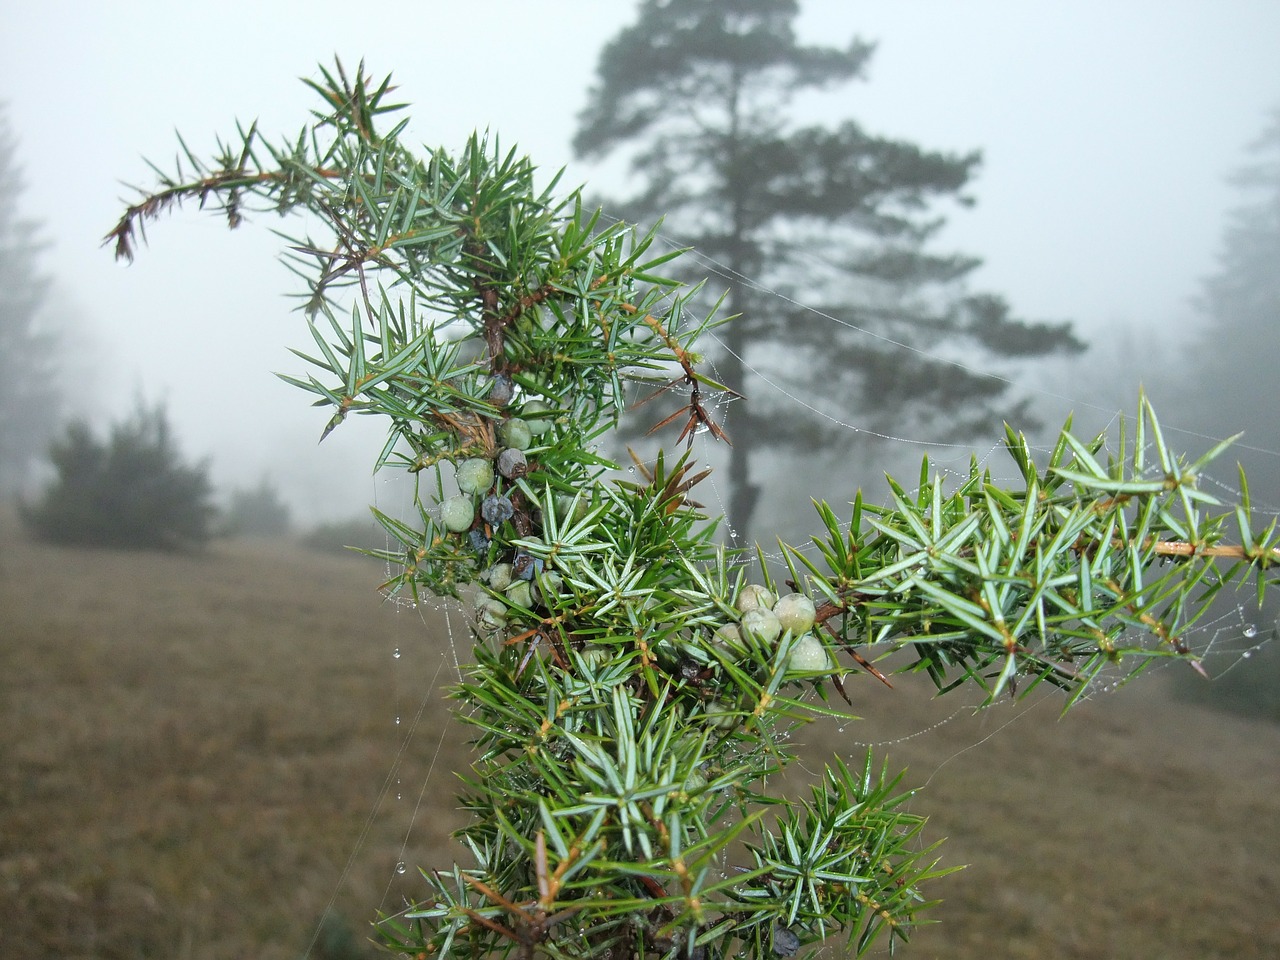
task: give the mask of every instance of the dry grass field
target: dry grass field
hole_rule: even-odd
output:
[[[438,690],[457,675],[444,618],[382,603],[373,587],[383,570],[368,559],[311,553],[288,543],[224,542],[196,556],[70,550],[26,542],[10,520],[0,528],[0,958],[50,958],[301,958],[360,957],[372,912],[413,894],[414,865],[443,865],[452,858],[453,770],[466,762],[466,748]],[[859,757],[863,742],[900,740],[883,750],[924,789],[913,803],[930,817],[930,837],[946,837],[944,861],[971,865],[935,887],[946,901],[902,955],[923,959],[1280,957],[1280,729],[1170,702],[1159,675],[1058,718],[1055,702],[999,707],[975,716],[906,683],[893,692],[861,679],[852,685],[864,722],[806,728],[808,767],[834,752]],[[338,920],[317,927],[331,901]]]

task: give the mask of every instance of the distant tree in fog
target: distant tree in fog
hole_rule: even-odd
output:
[[[744,537],[760,490],[749,463],[764,449],[845,450],[868,435],[845,427],[850,421],[877,431],[959,437],[989,431],[1018,411],[1004,380],[986,375],[996,362],[1082,348],[1067,326],[1018,321],[999,295],[964,293],[959,284],[981,260],[926,249],[943,222],[934,205],[940,201],[971,202],[964,192],[980,160],[979,153],[948,154],[872,134],[850,119],[806,127],[793,122],[796,96],[862,79],[875,47],[855,38],[844,46],[804,46],[793,31],[799,5],[793,0],[643,0],[638,19],[607,44],[599,58],[598,75],[573,144],[579,156],[596,159],[629,148],[635,195],[606,203],[606,212],[643,225],[665,216],[665,231],[709,260],[728,290],[724,313],[743,317],[719,330],[720,347],[711,346],[718,381],[750,399],[733,407],[728,470],[730,526]],[[754,368],[791,395],[746,384]]]
[[[1195,351],[1196,385],[1181,419],[1208,432],[1221,432],[1223,423],[1244,431],[1243,439],[1231,452],[1247,466],[1259,503],[1274,511],[1280,503],[1280,421],[1276,411],[1275,388],[1280,371],[1280,107],[1275,108],[1263,133],[1251,146],[1252,161],[1231,178],[1246,200],[1230,214],[1222,239],[1217,271],[1204,282],[1198,305],[1206,322],[1201,337],[1201,349]]]
[[[139,402],[130,418],[113,425],[106,440],[99,440],[85,422],[72,422],[50,448],[49,457],[58,475],[35,504],[22,507],[22,516],[29,529],[41,538],[55,543],[151,549],[173,549],[201,545],[209,539],[215,514],[207,463],[185,464],[162,405],[151,407]]]
[[[1184,385],[1175,411],[1179,425],[1213,435],[1243,431],[1243,437],[1228,450],[1213,472],[1230,485],[1237,481],[1231,462],[1238,459],[1248,473],[1251,498],[1263,520],[1280,511],[1280,418],[1276,414],[1275,385],[1280,374],[1280,108],[1271,114],[1261,136],[1249,146],[1250,162],[1235,172],[1230,181],[1242,194],[1242,202],[1228,216],[1220,244],[1217,270],[1203,281],[1196,305],[1204,322],[1176,380]],[[1280,721],[1280,643],[1280,609],[1272,595],[1261,611],[1242,608],[1236,620],[1229,607],[1246,602],[1244,594],[1232,592],[1221,599],[1219,608],[1226,623],[1265,644],[1251,659],[1249,669],[1231,670],[1207,685],[1184,675],[1178,688],[1183,697],[1254,717]]]
[[[277,537],[287,534],[292,526],[289,507],[281,498],[278,489],[265,475],[255,488],[240,488],[232,492],[229,505],[220,529],[224,535],[242,537]]]
[[[17,163],[17,142],[0,105],[0,496],[12,494],[23,486],[53,433],[60,413],[56,385],[58,344],[44,305],[51,281],[39,271],[39,223],[20,218],[19,203],[24,186]]]

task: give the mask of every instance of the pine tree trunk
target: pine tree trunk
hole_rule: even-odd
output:
[[[731,445],[728,449],[728,465],[729,501],[726,512],[727,531],[732,545],[741,546],[749,541],[750,529],[760,492],[760,485],[751,482],[750,460],[756,447],[756,429],[747,399],[733,405],[734,414],[728,426]],[[742,324],[734,322],[724,326],[723,340],[727,349],[718,371],[725,386],[746,398],[744,358],[747,345]],[[734,280],[729,288],[728,309],[731,314],[740,314],[745,306],[740,285]]]
[[[751,482],[750,460],[757,445],[757,432],[747,397],[744,361],[748,339],[745,329],[751,318],[747,316],[748,301],[741,278],[756,275],[757,257],[752,257],[742,200],[751,193],[743,184],[734,182],[741,176],[742,118],[740,114],[743,77],[735,68],[729,85],[726,106],[729,123],[726,145],[729,154],[725,168],[727,176],[725,195],[729,198],[730,233],[727,246],[727,263],[729,278],[727,306],[730,315],[741,318],[724,326],[723,340],[727,349],[721,373],[723,383],[744,399],[737,404],[730,428],[731,445],[728,455],[729,502],[725,517],[730,544],[743,547],[750,539],[750,527],[760,493],[760,486]]]

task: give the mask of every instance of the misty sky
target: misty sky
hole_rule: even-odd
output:
[[[103,422],[127,411],[135,394],[166,401],[187,454],[212,457],[219,484],[251,484],[267,472],[308,516],[352,515],[378,490],[367,476],[382,430],[369,421],[339,430],[317,450],[315,440],[328,416],[270,374],[303,370],[285,346],[305,346],[302,320],[283,296],[294,280],[275,260],[280,244],[263,223],[231,234],[216,219],[188,211],[149,226],[152,244],[131,268],[115,263],[98,242],[119,216],[125,183],[150,184],[143,156],[170,168],[179,129],[198,153],[209,153],[215,133],[233,134],[235,120],[257,120],[267,134],[297,134],[314,96],[295,79],[337,54],[352,65],[363,56],[376,76],[392,71],[412,109],[411,141],[455,146],[475,128],[491,127],[549,171],[567,164],[574,184],[592,172],[571,163],[568,144],[602,45],[635,12],[631,0],[488,0],[354,3],[331,0],[211,4],[0,0],[0,99],[7,101],[28,184],[22,212],[43,221],[50,244],[45,263],[77,316],[68,364],[79,376],[69,407]],[[1224,216],[1237,199],[1225,181],[1280,100],[1280,3],[1275,0],[1078,0],[1072,4],[1007,0],[807,0],[801,30],[805,40],[843,44],[853,33],[880,44],[867,80],[821,101],[834,117],[854,117],[874,132],[909,138],[928,148],[985,151],[973,210],[955,212],[938,245],[986,258],[972,285],[1005,294],[1024,317],[1075,320],[1086,336],[1166,328],[1194,317],[1187,303],[1213,264]]]

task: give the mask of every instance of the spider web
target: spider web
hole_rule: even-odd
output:
[[[445,867],[451,855],[443,850],[419,851],[414,844],[425,818],[439,816],[437,793],[454,793],[454,776],[439,763],[447,737],[459,735],[456,718],[434,730],[426,718],[435,716],[446,686],[463,679],[472,644],[471,610],[466,603],[424,596],[416,603],[400,595],[385,599],[421,621],[425,642],[410,650],[389,646],[387,656],[392,663],[394,752],[375,801],[351,849],[324,913],[330,913],[354,866],[364,857],[375,825],[384,820],[397,827],[398,846],[390,857],[380,848],[387,878],[378,911],[391,914],[410,904],[416,868]],[[921,786],[928,786],[951,762],[987,744],[1030,716],[1059,710],[1063,696],[1054,690],[1038,690],[1024,701],[1005,700],[979,710],[980,691],[961,691],[931,702],[927,711],[868,710],[866,719],[842,723],[823,717],[813,723],[825,748],[838,736],[842,757],[855,761],[870,748],[879,755],[929,740],[945,728],[960,727],[959,744],[930,759]],[[992,473],[995,482],[1018,486],[1022,479],[1003,450],[1003,438],[992,436],[976,443],[925,435],[886,432],[860,420],[856,413],[822,411],[766,371],[742,358],[747,375],[747,396],[770,393],[832,426],[869,442],[870,455],[891,465],[888,470],[910,491],[909,478],[918,477],[920,457],[927,453],[932,471],[952,488],[968,476],[971,457]],[[1231,594],[1182,637],[1213,679],[1239,674],[1280,635],[1276,611],[1260,611]],[[810,314],[815,320],[1005,382],[1014,390],[1032,395],[1045,422],[1059,425],[1070,411],[1087,414],[1100,425],[1086,432],[1112,432],[1120,415],[1114,408],[1031,380],[986,373],[964,363],[893,339],[806,305],[749,277],[733,276],[721,263],[692,253],[711,278],[737,281]],[[414,523],[406,479],[379,480],[373,495],[376,507]],[[806,503],[813,491],[791,488],[776,476],[765,476],[758,517],[788,500]],[[1218,439],[1161,421],[1173,448],[1196,454]],[[697,489],[709,515],[725,515],[729,496],[715,471]],[[691,438],[697,460],[714,466],[723,461],[723,449],[704,426]],[[1280,514],[1280,491],[1251,491],[1255,516],[1264,525]],[[1086,700],[1112,696],[1124,686],[1125,670],[1119,665],[1092,685]],[[703,400],[732,438],[736,400],[718,395]],[[1225,504],[1240,503],[1243,491],[1218,473],[1202,477]],[[422,658],[431,682],[416,686],[397,675],[413,659]],[[932,689],[911,689],[910,677],[903,692],[875,690],[881,704],[891,695],[929,699]],[[1188,668],[1184,662],[1156,661],[1144,674],[1158,676]],[[794,513],[784,539],[798,545],[808,539]],[[887,503],[888,488],[882,483],[878,491],[863,485],[864,499]],[[1040,463],[1047,459],[1052,441],[1031,442]],[[796,765],[813,776],[815,759],[801,754]],[[762,552],[770,566],[783,562],[780,548]],[[1280,451],[1241,445],[1262,456],[1280,459]],[[819,492],[839,508],[841,495],[833,489]],[[321,934],[323,918],[303,956],[309,956]],[[713,332],[708,335],[720,350],[729,349]],[[816,519],[810,511],[808,534],[816,531]],[[619,475],[636,474],[636,466],[622,468]],[[852,500],[852,487],[845,486],[843,500]],[[755,566],[754,556],[738,562]],[[711,377],[720,379],[711,359]]]

